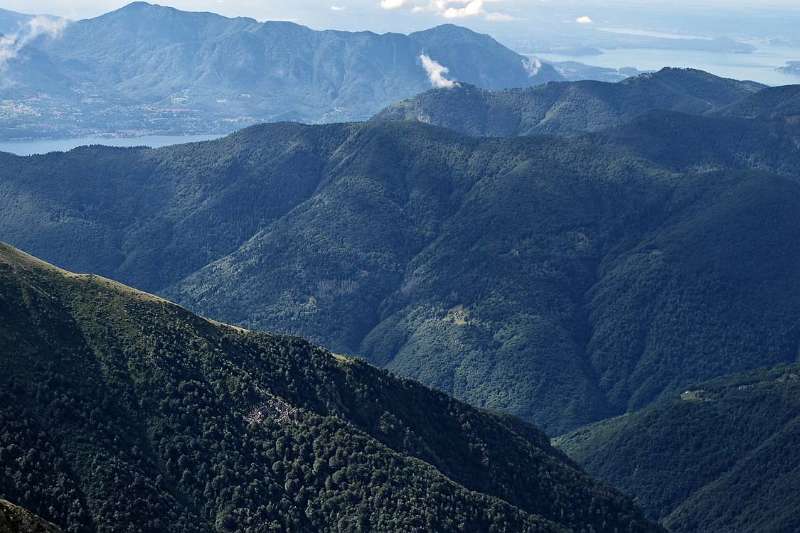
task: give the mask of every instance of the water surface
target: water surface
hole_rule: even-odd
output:
[[[222,135],[151,135],[153,136],[127,137],[95,136],[60,139],[53,139],[22,141],[0,141],[0,152],[7,152],[23,156],[67,151],[81,146],[94,145],[100,145],[120,147],[146,146],[154,148],[179,144],[212,140],[222,137]]]
[[[785,65],[787,61],[800,60],[800,49],[793,47],[776,46],[753,43],[758,47],[755,52],[748,54],[725,53],[685,50],[633,49],[605,49],[602,55],[576,59],[579,61],[594,66],[613,68],[634,67],[640,70],[659,70],[666,66],[700,69],[719,76],[743,80],[750,80],[774,86],[781,85],[800,84],[800,77],[780,72],[776,69]],[[553,54],[535,54],[547,61],[573,61],[577,58]]]

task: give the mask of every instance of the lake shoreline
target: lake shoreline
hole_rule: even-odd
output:
[[[98,145],[125,148],[145,147],[154,149],[169,146],[214,140],[225,136],[228,134],[192,134],[190,135],[150,135],[130,137],[112,136],[87,136],[57,139],[43,139],[0,141],[0,152],[10,153],[19,156],[43,155],[56,152],[66,152],[84,146]]]

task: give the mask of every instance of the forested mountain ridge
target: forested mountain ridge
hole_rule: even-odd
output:
[[[722,110],[720,114],[739,118],[776,120],[796,124],[800,123],[800,85],[791,85],[787,86],[769,88],[758,92]]]
[[[797,511],[800,506],[800,456],[796,444],[800,438],[800,366],[794,364],[732,376],[693,386],[644,410],[601,422],[556,439],[556,443],[595,475],[636,496],[652,518],[661,520],[673,532],[728,531],[761,533],[795,531],[800,527]]]
[[[202,319],[171,303],[101,277],[65,272],[5,245],[0,245],[0,490],[0,494],[70,531],[274,531],[423,531],[657,531],[626,498],[593,481],[551,446],[540,431],[511,417],[479,411],[439,393],[347,357],[333,355],[300,339],[247,331]]]
[[[655,111],[673,111],[701,115],[721,111],[766,88],[758,83],[721,78],[698,70],[666,68],[658,72],[644,74],[615,83],[595,81],[556,82],[532,88],[491,91],[467,85],[446,89],[434,89],[390,106],[377,115],[374,120],[418,121],[449,128],[470,136],[512,136],[542,134],[575,135],[588,132],[595,132],[622,125],[644,114]]]
[[[288,120],[316,123],[366,119],[387,105],[430,88],[432,84],[422,62],[422,53],[448,70],[447,77],[488,88],[524,87],[562,78],[549,64],[533,67],[529,59],[514,52],[487,36],[449,24],[406,35],[393,33],[318,31],[290,22],[261,22],[247,18],[227,18],[210,13],[194,13],[138,2],[102,16],[70,23],[31,41],[6,62],[0,96],[18,111],[3,118],[0,138],[77,136],[89,133],[226,133],[258,122]]]
[[[555,434],[645,405],[661,395],[699,381],[732,372],[790,361],[800,338],[793,318],[800,309],[800,296],[794,280],[800,254],[796,220],[800,158],[795,127],[788,123],[656,112],[613,130],[570,139],[540,137],[476,139],[419,123],[387,122],[317,126],[277,124],[254,127],[218,141],[155,150],[88,147],[67,153],[25,158],[0,155],[0,236],[72,270],[97,272],[163,294],[209,316],[259,329],[303,335],[338,352],[355,354],[478,405],[517,414]]]

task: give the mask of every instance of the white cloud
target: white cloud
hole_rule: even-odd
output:
[[[593,24],[593,21],[591,17],[587,16],[581,16],[576,19],[577,24],[588,25]]]
[[[449,69],[423,53],[419,57],[424,68],[433,87],[438,88],[452,88],[458,86],[458,83],[452,80],[447,79],[445,75],[449,72]]]
[[[408,4],[408,0],[380,0],[380,7],[385,10],[393,10],[401,8]]]
[[[0,36],[0,69],[4,68],[10,60],[14,59],[23,48],[38,37],[43,36],[51,38],[58,38],[61,34],[66,26],[67,22],[63,19],[44,16],[36,16],[31,19],[21,26],[19,30],[12,34]]]
[[[337,12],[346,10],[346,8],[345,6],[337,5],[331,5],[330,8],[333,11],[337,11]]]
[[[484,14],[484,0],[436,0],[436,5],[438,13],[445,18],[449,19],[466,18]]]
[[[530,77],[534,77],[538,75],[543,65],[539,59],[535,57],[529,57],[522,60],[523,67],[526,71]]]
[[[485,18],[489,21],[498,22],[506,22],[511,21],[516,19],[513,16],[505,13],[499,12],[491,12],[486,14]]]
[[[380,7],[384,9],[391,9],[408,8],[413,13],[429,12],[446,19],[460,19],[474,17],[481,17],[488,21],[499,22],[514,20],[512,16],[506,13],[494,11],[490,11],[486,9],[487,4],[499,2],[503,0],[384,0],[380,0]]]

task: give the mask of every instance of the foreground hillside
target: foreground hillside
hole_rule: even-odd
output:
[[[422,53],[448,70],[447,77],[487,88],[525,87],[563,78],[549,65],[535,64],[486,35],[448,24],[411,34],[329,31],[318,31],[290,22],[261,22],[247,18],[227,18],[210,13],[193,13],[136,1],[123,8],[92,19],[71,22],[29,42],[4,64],[0,96],[7,111],[0,123],[0,138],[61,137],[101,133],[192,133],[228,132],[258,122],[281,120],[324,122],[365,119],[393,102],[431,88],[432,84],[421,60]],[[29,31],[23,22],[18,32]]]
[[[720,111],[745,100],[764,89],[763,84],[722,78],[698,70],[667,68],[655,73],[644,74],[616,83],[589,81],[550,83],[539,87],[491,91],[472,86],[464,85],[450,89],[431,90],[404,101],[394,104],[377,115],[374,120],[417,121],[444,127],[472,136],[498,136],[503,137],[540,134],[575,135],[581,133],[599,131],[624,124],[646,113],[659,110],[701,115]]]
[[[477,405],[517,414],[556,434],[646,405],[666,393],[724,374],[790,361],[800,336],[794,321],[800,310],[800,229],[796,222],[800,206],[800,145],[791,124],[660,112],[644,115],[619,128],[568,140],[540,137],[478,140],[422,124],[387,122],[317,126],[274,124],[248,129],[218,141],[154,150],[89,147],[62,154],[23,158],[0,154],[0,237],[71,270],[100,273],[169,297],[204,315],[258,329],[298,334],[339,352],[356,354]]]
[[[637,497],[653,518],[660,519],[675,533],[733,531],[741,533],[787,532],[800,530],[800,453],[797,447],[800,437],[800,365],[791,365],[739,375],[695,386],[642,411],[605,421],[557,439],[557,444],[594,474]]]
[[[366,364],[320,350],[299,339],[255,333],[211,322],[158,298],[96,276],[70,274],[4,245],[0,245],[0,495],[71,531],[518,531],[653,531],[627,499],[595,483],[552,447],[540,431],[512,418],[482,412],[411,382],[399,380]]]
[[[24,509],[5,500],[0,499],[0,532],[5,533],[60,533],[61,529]]]

